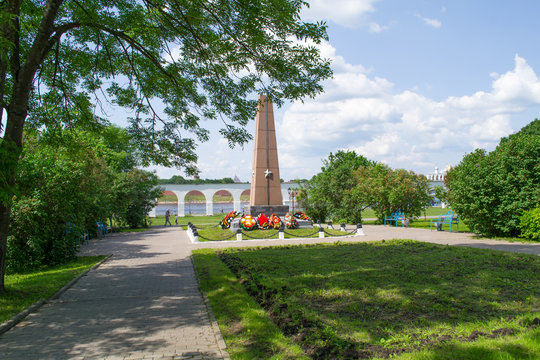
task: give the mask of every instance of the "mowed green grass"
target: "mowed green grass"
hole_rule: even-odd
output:
[[[201,285],[208,297],[233,358],[337,358],[472,359],[536,359],[540,357],[540,257],[531,255],[506,253],[487,250],[445,246],[405,240],[349,244],[290,246],[249,249],[197,250],[193,255]],[[269,339],[266,331],[273,333]]]
[[[59,266],[44,268],[30,272],[18,274],[7,274],[5,278],[5,292],[0,298],[0,323],[4,322],[31,305],[41,299],[48,299],[71,280],[84,271],[93,266],[106,256],[88,256],[86,257],[79,257],[74,261]]]

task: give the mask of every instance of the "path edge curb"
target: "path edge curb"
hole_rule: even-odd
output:
[[[96,264],[90,268],[84,271],[65,285],[54,294],[48,299],[41,299],[15,315],[10,319],[0,324],[0,335],[6,332],[12,328],[24,319],[30,314],[38,310],[42,306],[50,301],[58,298],[84,276],[90,271],[95,269],[114,255],[110,254]]]
[[[204,292],[201,288],[198,276],[197,275],[196,266],[193,260],[193,255],[190,255],[190,259],[198,286],[199,293],[200,293],[203,299],[212,328],[223,359],[227,360],[230,359],[230,355],[228,353],[226,349],[226,344],[222,335],[218,324],[212,311],[211,306],[209,300]]]

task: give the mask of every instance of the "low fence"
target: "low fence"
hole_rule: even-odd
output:
[[[210,241],[227,241],[236,237],[236,241],[241,241],[250,239],[253,240],[264,240],[272,238],[277,235],[279,240],[284,240],[286,234],[294,238],[298,238],[297,235],[289,232],[282,226],[280,229],[262,237],[257,237],[253,236],[239,228],[236,233],[232,232],[230,236],[222,239],[211,239],[200,235],[198,230],[209,228],[213,228],[219,226],[204,227],[197,227],[189,221],[187,232],[192,242],[199,242],[199,240]],[[330,233],[319,224],[318,228],[312,234],[303,235],[302,238],[309,238],[318,233],[318,238],[325,238],[327,234],[330,237],[361,236],[364,236],[362,224],[357,224],[357,227],[351,231],[347,232],[345,228],[345,224],[341,224],[341,230],[343,234]],[[328,229],[333,229],[331,221],[328,224]]]

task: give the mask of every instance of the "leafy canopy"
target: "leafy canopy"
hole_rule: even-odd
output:
[[[373,166],[374,162],[371,161],[353,151],[345,151],[339,150],[336,154],[330,153],[327,159],[323,159],[323,166],[320,173],[316,174],[307,184],[301,187],[302,190],[298,199],[305,211],[309,214],[316,220],[324,221],[330,215],[339,219],[346,219],[350,222],[357,222],[361,221],[361,211],[360,204],[352,203],[348,200],[346,192],[354,187],[356,183],[353,177],[353,172],[362,166]]]
[[[29,1],[8,0],[0,2],[2,34],[0,38],[0,105],[9,110],[13,103],[21,100],[17,91],[19,71],[27,70],[33,64],[34,73],[29,97],[27,127],[75,127],[95,129],[107,122],[95,116],[95,106],[99,107],[102,101],[109,101],[130,110],[128,132],[143,154],[143,166],[152,163],[181,167],[194,171],[196,142],[208,140],[209,131],[199,122],[203,119],[222,122],[220,133],[232,144],[247,142],[251,137],[243,128],[255,115],[257,93],[266,93],[279,105],[285,100],[313,96],[322,91],[321,81],[331,76],[330,63],[322,58],[314,45],[327,38],[325,25],[302,22],[299,17],[300,8],[307,3],[297,0],[264,0],[255,2],[246,0],[147,0]]]
[[[323,160],[323,166],[320,173],[314,176],[302,189],[299,200],[307,213],[315,219],[323,221],[331,214],[336,218],[345,220],[352,223],[360,223],[362,219],[362,211],[368,208],[373,209],[381,221],[385,216],[399,209],[405,212],[407,216],[418,216],[431,202],[428,182],[425,177],[403,169],[392,169],[384,164],[371,161],[353,151],[338,151],[334,156],[331,152],[327,160]]]

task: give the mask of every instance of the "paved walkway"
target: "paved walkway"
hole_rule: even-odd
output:
[[[210,314],[198,289],[190,257],[192,249],[207,247],[251,246],[327,242],[340,240],[356,242],[398,238],[404,238],[446,244],[528,253],[540,255],[540,244],[527,244],[474,239],[469,235],[418,229],[383,226],[364,226],[365,236],[331,239],[274,240],[191,244],[185,231],[175,228],[160,228],[141,233],[116,234],[105,240],[94,240],[82,249],[83,255],[94,254],[113,254],[112,258],[85,276],[57,300],[48,303],[15,327],[0,336],[0,359],[146,359],[150,358],[189,359],[227,359],[228,355],[218,329]]]
[[[83,246],[83,254],[115,254],[110,259],[84,277],[58,299],[47,304],[15,327],[0,336],[0,359],[150,359],[154,358],[183,359],[219,359],[228,358],[218,329],[214,327],[198,287],[190,258],[190,252],[185,245],[188,241],[184,231],[174,228],[164,228],[141,233],[116,234],[105,240],[94,240],[87,246]]]

